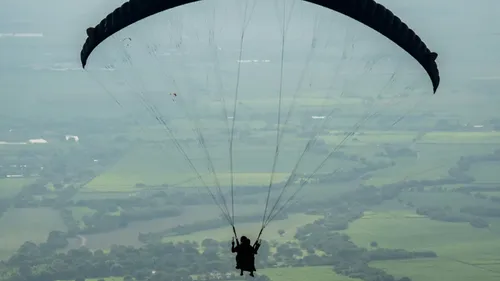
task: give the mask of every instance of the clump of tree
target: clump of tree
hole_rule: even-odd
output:
[[[405,250],[399,249],[382,249],[380,248],[367,252],[368,257],[367,257],[370,261],[385,260],[398,260],[405,259],[426,258],[433,258],[438,257],[436,253],[432,251],[410,252]]]
[[[426,216],[431,219],[440,221],[451,222],[468,222],[472,226],[476,228],[485,228],[489,227],[489,223],[485,220],[479,217],[482,214],[488,214],[487,210],[483,213],[481,208],[469,207],[461,208],[459,212],[453,212],[452,208],[446,207],[421,207],[416,209],[417,214]]]
[[[449,222],[467,222],[470,220],[469,216],[464,215],[459,213],[454,213],[450,208],[434,206],[432,207],[421,207],[416,209],[417,214],[429,217],[430,219]]]
[[[417,157],[418,153],[418,152],[409,148],[405,147],[384,146],[384,152],[378,155],[380,156],[392,158],[409,157]]]

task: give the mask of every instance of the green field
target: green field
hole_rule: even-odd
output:
[[[201,205],[185,208],[182,216],[171,218],[162,218],[145,221],[139,221],[130,223],[127,227],[115,230],[107,233],[91,234],[85,235],[86,241],[86,246],[91,249],[109,249],[113,244],[139,246],[143,244],[137,239],[140,232],[157,232],[169,229],[177,226],[181,224],[190,224],[218,218],[220,212],[215,205],[205,206]],[[244,215],[256,211],[255,206],[249,206],[248,208],[240,208],[241,215]],[[70,244],[67,249],[79,247],[81,242],[80,239],[70,239]],[[85,211],[82,207],[76,214],[82,215]],[[72,214],[75,216],[75,212]]]
[[[160,175],[151,170],[145,171],[140,171],[139,169],[134,169],[135,173],[139,172],[142,174],[135,174],[115,172],[109,172],[104,175],[97,178],[87,185],[88,191],[113,192],[133,192],[141,190],[134,187],[135,183],[144,183],[149,185],[158,186],[167,183],[173,183],[172,186],[203,186],[197,177],[193,177],[193,173],[164,173]],[[251,186],[268,184],[272,173],[233,173],[234,181],[237,185],[242,186],[246,185]],[[231,173],[217,173],[216,176],[221,186],[228,186],[230,182]],[[215,182],[215,178],[213,174],[200,174],[204,181],[209,186],[216,186]],[[285,173],[275,173],[273,182],[276,183],[285,180],[289,174]],[[130,187],[125,185],[125,182],[132,183]]]
[[[210,220],[219,218],[221,212],[214,203],[209,205],[205,205],[185,207],[182,215],[178,217],[155,219],[147,221],[132,222],[127,227],[106,233],[84,235],[87,239],[87,247],[94,249],[103,248],[107,249],[113,244],[133,245],[137,246],[142,244],[137,239],[139,232],[156,232],[165,230],[183,224],[190,224],[202,221]],[[289,219],[281,221],[279,220],[273,221],[266,230],[266,239],[286,240],[294,236],[295,228],[311,222],[318,218],[317,216],[301,215],[291,215]],[[349,184],[327,185],[329,184],[308,184],[301,190],[296,199],[291,201],[290,204],[296,204],[302,202],[311,202],[340,194],[354,188]],[[235,204],[235,215],[239,216],[263,214],[265,206],[266,193],[240,196],[236,193],[235,198],[256,198],[261,203],[255,204]],[[213,237],[224,240],[230,236],[231,230],[227,228],[216,229],[193,233],[192,235],[174,237],[165,240],[182,241],[192,239],[198,241],[202,240],[208,237]],[[250,236],[256,234],[260,228],[260,223],[247,223],[239,224],[236,220],[238,232],[248,232]],[[72,208],[74,218],[78,221],[85,215],[90,215],[93,211],[87,208],[77,207]],[[298,186],[291,186],[285,189],[282,201],[279,206],[297,190]],[[270,207],[277,202],[275,198],[282,189],[276,189],[271,192]],[[78,239],[70,239],[70,248],[79,247],[81,241]],[[91,198],[106,198],[108,194],[96,192]],[[287,231],[287,235],[280,237],[276,234],[278,229],[283,229]],[[209,198],[209,195],[200,191],[200,195]]]
[[[410,143],[415,136],[416,136],[416,132],[397,132],[375,131],[359,131],[361,132],[356,134],[350,139],[355,138],[359,140],[358,142],[349,141],[348,144],[351,145],[360,145],[374,144],[393,143],[395,144],[400,143]],[[323,136],[322,138],[329,144],[334,146],[341,142],[344,138],[343,131],[329,131],[330,134],[341,134],[337,135]]]
[[[418,158],[402,157],[396,160],[396,165],[373,173],[371,178],[367,181],[368,184],[381,185],[407,179],[408,180],[437,179],[448,176],[448,169],[453,166],[462,156],[484,154],[490,153],[495,146],[471,144],[470,143],[446,145],[447,144],[438,144],[418,143],[415,147],[418,152]]]
[[[327,266],[317,266],[313,267],[309,267],[287,268],[272,268],[259,270],[258,273],[261,273],[267,276],[273,281],[303,281],[307,280],[322,281],[360,281],[360,279],[351,278],[336,274],[331,267]]]
[[[312,222],[321,217],[312,215],[299,214],[297,215],[290,215],[288,219],[284,220],[277,220],[268,225],[263,234],[263,238],[270,241],[273,240],[283,242],[294,240],[295,231],[299,227]],[[212,230],[202,231],[187,235],[170,237],[163,238],[163,241],[181,241],[190,240],[200,242],[207,238],[215,239],[221,241],[229,241],[233,235],[231,227],[226,227]],[[261,223],[246,223],[238,224],[236,221],[236,228],[239,235],[245,235],[254,240],[258,234],[261,227]],[[282,237],[277,233],[279,229],[285,230],[286,234]]]
[[[418,158],[401,158],[396,161],[397,165],[372,174],[367,183],[377,185],[393,182],[404,179],[436,179],[447,176],[447,170],[462,156],[491,152],[500,142],[500,133],[492,132],[429,132],[417,143],[412,145],[418,152]],[[86,191],[117,192],[134,192],[136,182],[156,186],[167,184],[171,186],[199,186],[203,185],[180,152],[168,141],[163,144],[143,145],[126,154],[123,158],[106,172],[98,176],[86,186]],[[233,174],[235,185],[264,185],[269,183],[274,151],[274,142],[259,146],[240,143],[235,143]],[[229,158],[226,146],[220,146],[221,140],[214,139],[208,150],[217,175],[206,173],[209,163],[202,149],[194,144],[186,144],[184,149],[207,186],[216,186],[216,177],[221,186],[230,186]],[[367,131],[355,136],[357,141],[347,141],[343,148],[347,152],[356,154],[360,157],[370,157],[378,150],[377,145],[388,143],[399,143],[408,146],[416,135],[416,132],[397,132]],[[299,158],[307,140],[288,136],[282,146],[274,177],[274,183],[285,180]],[[308,152],[300,163],[298,172],[311,172],[326,156]],[[340,168],[346,169],[358,165],[354,162],[330,158],[319,172],[330,171]],[[321,137],[333,148],[343,139],[343,135],[335,136],[331,135]],[[155,138],[154,130],[151,137]],[[480,168],[474,168],[478,170],[485,170]],[[486,171],[488,175],[493,174]],[[490,181],[495,179],[484,179]]]
[[[189,224],[213,219],[218,217],[219,211],[213,206],[197,206],[190,209],[180,217],[176,218],[170,218],[156,219],[148,221],[136,222],[130,223],[126,228],[105,233],[85,235],[86,241],[86,246],[91,249],[109,249],[112,244],[138,246],[143,245],[137,239],[140,232],[156,232],[166,230],[181,224]],[[275,240],[281,242],[289,241],[294,239],[296,229],[301,226],[312,222],[321,216],[317,216],[298,214],[300,215],[291,215],[287,220],[277,220],[271,223],[265,230],[263,237],[267,240]],[[210,238],[222,241],[229,241],[232,236],[232,231],[230,227],[224,227],[211,230],[201,231],[186,235],[170,237],[166,237],[163,241],[178,241],[193,240],[201,243],[205,238]],[[261,223],[243,223],[239,224],[236,220],[236,227],[239,235],[246,235],[250,238],[255,238],[261,228]],[[78,248],[81,244],[81,239],[70,239],[70,244],[67,249]],[[240,215],[248,214],[260,210],[253,207],[246,210],[241,208],[238,210]],[[279,229],[285,230],[286,234],[282,237],[277,234]]]
[[[346,232],[353,240],[357,244],[363,247],[368,247],[371,241],[376,241],[381,248],[400,248],[408,250],[431,250],[436,252],[440,258],[435,260],[401,261],[390,261],[374,264],[384,268],[395,269],[394,274],[414,278],[421,278],[416,280],[470,280],[471,272],[474,272],[475,279],[486,280],[498,280],[500,274],[478,269],[478,266],[487,265],[491,271],[495,267],[500,273],[500,237],[497,232],[500,228],[500,221],[495,221],[489,229],[476,229],[465,223],[450,223],[435,221],[415,215],[413,212],[396,211],[392,212],[370,213],[361,219],[352,223]],[[460,275],[460,279],[453,279]],[[411,266],[414,263],[416,267]]]
[[[446,132],[432,131],[430,132],[426,132],[422,138],[417,142],[423,144],[448,144],[459,145],[470,144],[481,145],[500,144],[500,132]],[[362,130],[353,137],[357,138],[361,144],[375,143],[379,144],[388,143],[394,144],[403,143],[409,144],[417,136],[418,132],[410,131],[366,131]],[[323,139],[329,143],[335,144],[340,142],[345,136],[324,136]],[[339,133],[343,133],[343,131],[330,131],[331,134]],[[352,140],[348,144],[353,145]]]
[[[386,270],[388,273],[398,277],[410,276],[412,280],[417,281],[468,281],[472,280],[491,281],[495,281],[500,279],[500,266],[497,264],[492,266],[486,265],[465,264],[452,259],[444,258],[438,258],[436,259],[422,259],[412,260],[394,261],[374,262],[370,263],[371,266]]]
[[[500,163],[496,162],[485,162],[472,165],[469,174],[473,176],[478,183],[496,184],[500,184],[500,173],[497,171],[500,171]]]
[[[19,248],[25,241],[32,241],[38,243],[45,242],[50,231],[57,230],[65,231],[66,228],[58,212],[54,210],[45,208],[37,208],[35,209],[27,208],[25,209],[11,209],[4,214],[0,219],[0,259],[7,258]]]
[[[103,278],[87,278],[84,280],[89,281],[97,281],[101,279],[105,280],[106,281],[123,281],[123,277],[107,277]],[[72,280],[57,280],[60,281],[74,281]]]
[[[33,181],[32,179],[20,178],[8,178],[4,179],[0,179],[0,199],[3,198],[11,198],[17,195],[21,190],[23,186],[32,183]]]
[[[426,134],[421,142],[428,143],[435,143],[458,144],[468,143],[471,144],[500,144],[500,132],[432,132]]]
[[[128,153],[115,165],[105,173],[98,176],[85,187],[89,191],[120,192],[130,192],[139,190],[133,186],[137,183],[143,183],[149,185],[158,185],[167,184],[171,186],[203,186],[184,158],[171,148],[166,154],[159,145],[146,145],[138,148]],[[270,180],[274,154],[272,146],[262,147],[249,146],[237,148],[234,153],[234,183],[239,186],[256,185],[268,185]],[[289,148],[285,146],[280,153],[273,181],[277,183],[286,179],[298,160],[301,152],[301,147]],[[209,150],[215,169],[217,178],[221,186],[230,186],[230,173],[228,168],[229,158],[224,156],[227,152],[227,147],[219,147]],[[213,174],[206,173],[209,163],[201,151],[198,157],[190,157],[194,165],[208,186],[215,186],[216,182]],[[308,153],[300,163],[297,172],[313,171],[326,156]],[[318,172],[331,171],[340,167],[347,168],[358,165],[351,161],[336,161],[332,159]],[[172,157],[168,157],[168,153],[172,153]]]
[[[319,266],[315,267],[311,267],[289,268],[284,269],[282,268],[277,268],[263,269],[258,271],[257,275],[260,273],[265,275],[269,277],[272,281],[298,281],[311,280],[312,278],[316,281],[360,281],[360,279],[355,279],[339,275],[334,272],[331,267],[323,266]],[[99,279],[103,279],[106,281],[122,281],[124,277],[110,277],[106,278],[99,278],[85,279],[88,281],[96,281]]]
[[[494,207],[496,203],[486,200],[484,200],[472,197],[465,194],[452,192],[423,192],[425,193],[417,192],[402,192],[399,196],[402,200],[412,202],[416,206],[424,207],[431,206],[448,206],[452,208],[456,211],[463,207],[468,206],[474,205],[479,206],[485,206]]]
[[[141,246],[142,244],[138,239],[139,233],[156,232],[167,230],[182,224],[192,224],[209,220],[218,219],[221,213],[214,203],[211,205],[206,205],[192,206],[184,208],[184,213],[177,217],[169,218],[161,218],[144,221],[138,221],[129,223],[127,227],[104,233],[85,235],[86,241],[86,246],[91,249],[109,249],[113,244],[124,245]],[[247,205],[237,206],[236,210],[236,214],[241,216],[258,214],[259,212],[263,212],[263,205]],[[79,247],[81,243],[80,239],[72,238],[68,249]],[[75,208],[77,212],[73,211],[73,216],[83,215],[89,210],[84,208]],[[214,233],[226,231],[217,228]],[[181,241],[186,240],[179,238],[184,236],[174,238]],[[202,232],[200,235],[204,235]]]

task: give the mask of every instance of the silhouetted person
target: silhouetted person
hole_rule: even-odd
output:
[[[242,276],[244,271],[250,272],[250,276],[254,276],[253,272],[256,271],[255,264],[255,257],[261,244],[257,242],[252,246],[250,241],[247,237],[243,236],[241,238],[241,245],[237,238],[236,241],[236,248],[234,238],[233,238],[231,251],[233,253],[237,253],[236,258],[236,269],[240,269],[240,275]]]

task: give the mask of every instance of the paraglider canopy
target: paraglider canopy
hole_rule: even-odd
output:
[[[439,87],[440,79],[438,68],[436,62],[437,54],[430,51],[426,45],[415,32],[411,29],[398,17],[382,5],[372,0],[304,0],[307,2],[313,3],[343,14],[360,22],[375,30],[385,36],[407,52],[426,70],[432,83],[434,94]],[[155,0],[130,0],[111,13],[97,25],[93,28],[88,28],[87,33],[88,37],[81,51],[81,63],[84,68],[89,57],[97,46],[113,34],[126,27],[157,13],[183,5],[198,1],[200,0],[171,0],[167,1]]]

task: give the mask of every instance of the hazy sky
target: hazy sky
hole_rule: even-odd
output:
[[[87,77],[82,76],[69,78],[56,69],[78,69],[80,50],[86,36],[85,31],[87,27],[93,26],[124,1],[116,0],[89,0],[85,1],[53,0],[44,1],[32,0],[2,0],[0,4],[0,34],[16,32],[27,33],[42,33],[44,37],[0,37],[0,84],[4,90],[3,99],[14,101],[19,98],[19,93],[34,88],[48,92],[66,91],[70,88],[78,93],[86,89]],[[430,49],[438,53],[442,80],[441,89],[443,93],[462,88],[471,79],[478,77],[500,77],[498,66],[500,62],[500,30],[500,18],[494,14],[500,10],[500,0],[477,0],[473,2],[464,0],[381,0],[380,2],[392,10],[413,28],[428,45]],[[265,24],[257,24],[266,16],[257,14],[253,19],[252,27],[257,34],[269,35],[271,31]],[[58,76],[38,72],[34,74],[24,72],[34,68],[49,69]],[[226,11],[226,22],[219,23],[235,29],[238,25],[231,22]],[[257,0],[258,5],[274,5],[274,2],[267,0]],[[301,31],[296,26],[295,37],[300,37],[307,28]],[[195,21],[194,10],[186,12]],[[228,6],[233,5],[240,1],[230,1]],[[26,107],[28,101],[22,100]],[[301,14],[307,14],[306,8]],[[338,18],[343,17],[332,13]],[[198,13],[203,11],[198,8]],[[310,8],[315,11],[319,9]]]
[[[494,55],[500,46],[500,20],[494,13],[500,9],[500,2],[495,0],[477,0],[473,2],[464,0],[444,0],[440,1],[426,0],[383,0],[378,1],[391,9],[420,34],[430,47],[439,53],[441,66],[445,67],[457,60],[461,61],[477,59],[496,63],[500,62],[500,55]],[[40,1],[32,0],[3,0],[0,4],[0,32],[9,32],[13,31],[26,32],[42,32],[45,36],[44,40],[49,40],[55,44],[62,44],[77,47],[81,45],[85,37],[85,28],[94,25],[124,1],[118,0],[101,1],[97,0],[79,1],[57,0]]]

